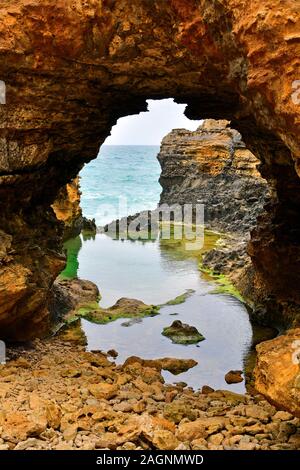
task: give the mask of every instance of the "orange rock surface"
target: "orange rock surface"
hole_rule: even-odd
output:
[[[288,330],[287,333],[272,340],[262,343],[256,347],[258,354],[257,365],[255,371],[255,385],[257,390],[264,395],[276,405],[293,413],[300,417],[300,328]]]
[[[64,238],[67,239],[77,236],[80,232],[82,227],[82,212],[80,204],[81,198],[80,185],[79,181],[79,177],[77,177],[61,189],[52,207],[54,211],[57,218],[64,223]]]

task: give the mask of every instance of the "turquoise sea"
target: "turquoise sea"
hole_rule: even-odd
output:
[[[156,157],[159,151],[159,146],[140,146],[136,145],[132,146],[104,146],[101,149],[100,153],[97,159],[85,166],[81,173],[82,206],[84,215],[89,218],[95,218],[98,225],[102,225],[111,221],[117,218],[136,213],[146,209],[154,209],[159,201],[161,187],[158,181],[160,174],[160,166]],[[120,196],[122,199],[122,205],[124,206],[124,198],[128,204],[127,209],[123,206],[119,212],[119,207]],[[112,210],[108,210],[110,205]],[[114,210],[118,212],[114,214]]]
[[[145,358],[174,357],[195,359],[199,365],[177,377],[169,373],[163,374],[168,382],[184,381],[196,389],[206,384],[216,388],[230,388],[238,393],[245,390],[245,382],[228,386],[223,377],[230,370],[242,370],[253,361],[253,330],[246,307],[237,299],[228,295],[214,293],[216,284],[202,275],[199,269],[202,253],[186,252],[181,243],[170,240],[141,241],[115,240],[104,234],[99,234],[86,240],[83,236],[68,241],[65,246],[68,254],[68,264],[64,273],[66,277],[77,277],[90,280],[98,285],[102,297],[100,305],[104,307],[112,306],[120,297],[136,298],[150,304],[160,305],[192,288],[195,293],[182,304],[162,307],[159,315],[137,321],[118,320],[102,326],[82,319],[82,326],[86,336],[88,349],[115,350],[119,351],[118,364],[133,355]],[[111,221],[116,217],[132,214],[142,210],[155,208],[158,203],[161,190],[159,183],[160,167],[156,157],[160,147],[134,146],[103,146],[98,158],[85,167],[81,174],[82,205],[84,216],[96,219],[98,226]],[[163,329],[171,324],[175,319],[196,327],[206,338],[200,344],[187,346],[175,344],[161,334]],[[128,208],[123,207],[121,214],[113,214],[112,209],[118,206],[120,196],[128,198]],[[211,247],[218,237],[214,234],[206,232],[205,245]],[[102,210],[104,205],[108,208],[107,213]]]

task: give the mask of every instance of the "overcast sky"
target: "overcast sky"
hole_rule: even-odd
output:
[[[153,100],[148,100],[148,112],[144,112],[137,115],[124,117],[118,120],[117,125],[112,128],[111,136],[106,139],[105,144],[108,145],[160,145],[162,138],[174,128],[184,128],[195,131],[202,121],[191,121],[183,115],[186,105],[177,104],[171,99],[166,99],[157,101]]]

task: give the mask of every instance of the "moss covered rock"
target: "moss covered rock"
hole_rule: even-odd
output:
[[[183,303],[196,292],[192,289],[188,289],[183,294],[179,295],[173,299],[170,300],[163,305],[178,305]]]
[[[204,336],[194,327],[187,324],[183,324],[179,319],[173,322],[171,326],[164,328],[162,334],[167,337],[171,339],[173,343],[182,344],[194,344],[204,340]]]
[[[122,318],[140,318],[157,315],[159,312],[159,306],[148,305],[139,300],[126,298],[121,298],[111,307],[107,308],[103,308],[98,305],[98,303],[93,303],[82,306],[77,313],[79,317],[82,317],[94,323],[103,324]]]

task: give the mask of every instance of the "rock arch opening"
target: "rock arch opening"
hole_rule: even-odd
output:
[[[250,350],[252,328],[245,307],[232,299],[227,303],[226,297],[215,295],[215,303],[193,302],[192,298],[194,294],[204,298],[209,292],[210,284],[202,279],[199,271],[200,253],[185,253],[184,244],[177,246],[169,240],[155,246],[142,238],[134,243],[123,236],[115,241],[98,233],[92,240],[85,237],[67,242],[70,263],[55,287],[67,284],[66,276],[70,293],[74,278],[88,279],[98,285],[101,295],[100,307],[87,301],[78,314],[82,326],[81,333],[86,335],[82,339],[90,350],[107,349],[107,340],[111,342],[119,353],[118,364],[131,355],[139,355],[153,359],[159,355],[182,354],[182,350],[166,340],[161,348],[161,331],[168,327],[176,306],[176,319],[190,322],[210,337],[204,354],[217,365],[208,371],[207,367],[194,368],[188,379],[188,383],[196,387],[209,382],[216,387],[225,386],[223,371],[233,367],[240,370],[246,360],[244,352]],[[256,168],[257,160],[245,147],[238,132],[230,129],[227,121],[206,120],[198,130],[199,122],[193,124],[193,130],[181,129],[186,123],[168,125],[167,132],[173,127],[182,127],[166,135],[160,149],[159,159],[162,167],[161,181],[163,190],[162,202],[172,204],[196,203],[201,196],[206,206],[224,205],[224,211],[233,195],[233,184],[240,196],[235,200],[234,209],[227,207],[228,224],[234,220],[235,225],[232,230],[245,222],[242,230],[250,230],[236,200],[241,199],[248,202],[247,186],[254,203],[257,192],[250,181],[251,177],[260,181]],[[125,145],[105,149],[105,145],[100,148],[99,158],[86,166],[84,180],[82,184],[84,215],[95,217],[98,225],[109,222],[118,217],[135,214],[137,209],[124,214],[118,214],[113,210],[104,221],[98,207],[114,194],[116,204],[120,194],[127,194],[126,176],[138,176],[142,170],[151,185],[155,181],[148,176],[151,169],[146,163],[147,158],[154,163],[159,150],[158,146],[144,156],[145,148]],[[141,324],[141,317],[130,318],[130,314],[122,309],[126,303],[132,301],[160,305],[160,315],[154,319],[144,318]],[[240,333],[233,339],[227,334],[216,335],[215,321],[225,326],[220,331],[227,331],[236,328]],[[159,201],[159,190],[155,200],[145,201],[139,209],[153,209]],[[218,184],[224,185],[232,190],[224,204]],[[149,188],[143,180],[130,185],[130,190],[134,191],[142,184],[142,189],[147,193]],[[209,207],[212,213],[209,222],[221,223],[222,214],[216,218],[216,207]],[[209,232],[207,244],[213,246],[219,235]],[[97,204],[90,206],[90,199],[85,200],[85,189]],[[189,306],[181,305],[186,295],[192,302]],[[80,283],[75,280],[75,289],[82,294]],[[220,360],[220,349],[227,351],[227,356]],[[197,310],[201,310],[201,318],[192,318]],[[71,311],[71,318],[75,319],[77,312],[75,308]],[[163,309],[163,304],[170,301],[170,306]],[[90,286],[83,281],[86,293]],[[150,112],[147,116],[148,120],[153,119]],[[125,142],[112,140],[112,144]],[[243,382],[238,389],[244,391]],[[203,348],[200,349],[203,365]],[[201,194],[196,192],[196,182]],[[131,132],[126,128],[126,137]],[[131,166],[136,167],[128,174]],[[216,341],[221,349],[215,348]],[[138,142],[144,142],[145,135]],[[191,352],[186,350],[186,357]]]

